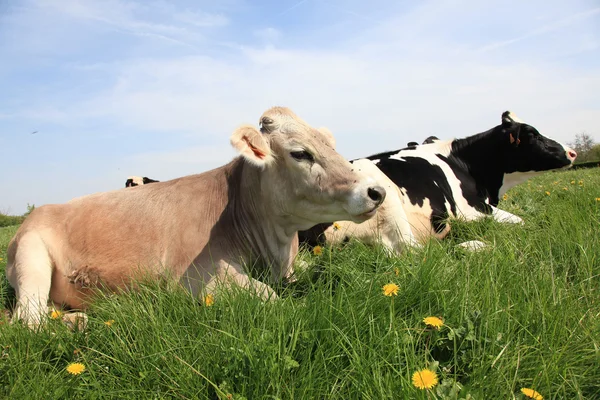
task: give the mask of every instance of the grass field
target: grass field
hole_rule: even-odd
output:
[[[519,389],[532,387],[547,399],[600,399],[600,168],[547,174],[513,189],[499,207],[525,218],[525,226],[503,225],[488,220],[476,223],[454,223],[450,237],[394,259],[383,252],[354,243],[338,248],[325,248],[321,255],[300,254],[311,265],[294,285],[281,290],[282,299],[266,304],[242,292],[216,298],[213,306],[202,305],[180,290],[146,286],[136,293],[114,295],[99,299],[89,313],[90,321],[85,332],[72,332],[52,319],[44,330],[36,334],[21,326],[0,322],[0,396],[15,399],[108,398],[339,399],[451,399],[455,398],[490,399],[526,398]],[[440,383],[430,390],[418,390],[410,380],[414,372],[426,368],[436,371]],[[471,254],[455,248],[459,242],[476,238],[493,246],[487,251]],[[0,233],[0,274],[6,265],[6,246],[17,228],[1,228]],[[2,276],[0,304],[10,304],[12,293]],[[438,330],[424,325],[424,317],[440,316],[445,324]],[[399,286],[397,296],[383,296],[382,287],[390,282]],[[67,372],[66,367],[75,362],[85,365],[85,371],[77,376]]]

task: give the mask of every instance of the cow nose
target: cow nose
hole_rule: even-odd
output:
[[[570,150],[566,153],[568,153],[569,158],[573,160],[574,162],[575,158],[576,160],[577,154],[574,150]]]
[[[376,187],[372,187],[368,188],[368,192],[367,193],[370,199],[377,203],[377,205],[380,205],[384,200],[386,196],[386,192],[384,188],[380,186],[374,186]]]

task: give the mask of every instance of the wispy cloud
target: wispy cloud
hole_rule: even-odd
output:
[[[278,16],[282,16],[288,13],[297,8],[308,1],[309,0],[301,0],[297,2],[290,7],[287,8],[278,14]]]
[[[600,14],[600,7],[571,15],[562,19],[535,29],[521,36],[514,38],[492,43],[481,47],[479,50],[484,52],[501,48],[523,40],[538,36],[570,26],[584,19],[590,18],[599,14]]]

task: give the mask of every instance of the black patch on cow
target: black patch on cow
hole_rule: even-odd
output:
[[[133,179],[127,179],[126,182],[125,187],[128,188],[126,187],[131,187],[138,186],[137,184],[133,182]]]
[[[407,147],[411,147],[418,146],[418,143],[413,141],[407,143]]]
[[[451,189],[446,176],[441,168],[420,157],[406,156],[402,160],[372,156],[381,159],[377,165],[384,174],[398,186],[405,189],[407,196],[413,205],[423,207],[425,198],[429,199],[432,210],[431,221],[433,227],[436,232],[440,232],[444,229],[446,225],[445,221],[449,215],[449,211],[446,207],[446,200],[450,205],[450,210],[455,216],[456,212],[456,203],[452,195]]]
[[[159,182],[158,180],[154,180],[150,178],[146,177],[143,177],[143,183],[146,184],[157,182]]]
[[[428,144],[432,143],[436,140],[439,140],[439,138],[435,136],[430,136],[424,140],[422,144]]]
[[[492,214],[492,208],[484,200],[488,198],[488,194],[486,186],[478,183],[469,171],[468,165],[461,159],[456,157],[451,153],[449,157],[446,157],[440,154],[436,154],[437,157],[451,168],[454,174],[459,181],[462,195],[470,206],[485,214]]]

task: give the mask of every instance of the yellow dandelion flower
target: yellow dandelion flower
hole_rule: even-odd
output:
[[[334,221],[333,226],[334,231],[336,231],[340,229],[341,229],[340,223],[339,225],[336,221],[335,223]]]
[[[431,316],[423,319],[423,322],[427,325],[437,329],[444,325],[443,321],[441,318],[433,316]]]
[[[412,376],[412,382],[415,387],[419,389],[430,389],[434,387],[434,386],[438,384],[438,378],[435,372],[428,369],[422,369],[424,370],[416,371]]]
[[[503,200],[505,200],[505,202],[508,198],[509,197],[508,194],[504,194],[503,196]]]
[[[51,313],[50,318],[54,320],[61,318],[63,314],[61,311],[53,310]]]
[[[568,191],[568,188],[567,187],[563,187],[564,192],[565,191]]]
[[[554,181],[553,184],[556,185],[560,182],[557,181]]]
[[[324,249],[320,246],[315,246],[313,250],[313,254],[319,256],[322,254],[323,250]]]
[[[399,276],[400,271],[399,268],[395,268],[394,271],[395,275],[398,276]]]
[[[386,296],[395,296],[398,294],[399,286],[393,283],[389,283],[383,286],[383,294]]]
[[[0,261],[3,261],[3,258],[0,257]]]
[[[600,197],[599,197],[595,199],[597,201],[595,202],[600,202]]]
[[[113,319],[109,320],[108,320],[104,322],[104,324],[110,327],[114,324],[115,320],[111,320]]]
[[[548,196],[550,196],[551,193],[548,191],[547,191],[544,193]]]
[[[520,391],[526,396],[535,400],[543,400],[543,396],[541,394],[534,390],[529,388],[521,388],[521,390]]]
[[[209,307],[213,305],[215,301],[214,298],[215,297],[211,294],[207,294],[204,299],[204,304]]]
[[[86,367],[81,363],[71,363],[66,367],[67,372],[73,375],[78,375],[85,371]]]
[[[579,184],[581,187],[584,183],[584,181],[582,180],[581,181],[580,179]]]
[[[574,180],[573,180],[569,183],[572,185],[573,185],[577,182]]]

